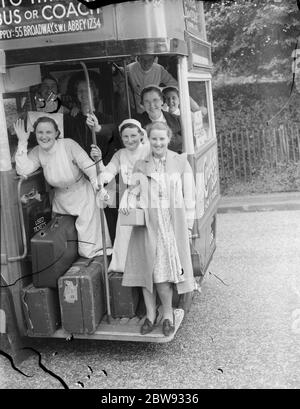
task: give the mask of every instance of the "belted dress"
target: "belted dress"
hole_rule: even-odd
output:
[[[152,293],[154,283],[171,282],[175,284],[179,294],[193,291],[195,287],[190,252],[188,229],[193,228],[195,207],[195,188],[193,172],[187,160],[186,154],[179,154],[167,149],[165,164],[157,166],[151,153],[143,160],[138,161],[135,166],[132,177],[132,186],[134,186],[129,193],[130,197],[134,193],[137,199],[134,203],[130,198],[130,206],[144,208],[146,226],[133,226],[129,244],[122,284],[123,286],[136,287],[145,287]]]

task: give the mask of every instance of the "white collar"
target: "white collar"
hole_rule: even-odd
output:
[[[133,151],[130,150],[125,148],[125,150],[127,154],[127,155],[132,156],[136,156],[142,148],[143,144],[142,145],[141,141],[137,148]]]
[[[50,155],[54,153],[55,152],[56,152],[58,145],[58,139],[56,139],[54,144],[49,150],[45,150],[41,147],[39,145],[40,151],[42,151],[44,154],[49,155]]]
[[[161,111],[161,116],[157,119],[154,120],[149,117],[152,122],[166,122],[166,120],[162,112]]]
[[[152,153],[152,157],[154,161],[158,163],[159,162],[161,161],[164,162],[166,161],[166,155],[162,157],[155,157]]]
[[[178,108],[177,107],[176,111],[172,112],[168,111],[173,115],[180,115],[180,109]]]

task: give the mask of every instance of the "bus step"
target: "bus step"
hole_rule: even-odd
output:
[[[112,319],[110,324],[107,323],[106,317],[104,317],[93,334],[72,334],[74,339],[83,339],[108,340],[142,342],[150,342],[163,343],[170,342],[174,337],[181,324],[184,317],[184,309],[174,309],[175,323],[175,331],[167,337],[162,334],[162,325],[161,314],[159,315],[157,324],[151,333],[144,335],[140,335],[140,328],[143,322],[144,318],[140,319],[137,317],[127,320],[123,318],[119,319]],[[69,338],[71,334],[62,329],[59,329],[51,336],[55,338]]]

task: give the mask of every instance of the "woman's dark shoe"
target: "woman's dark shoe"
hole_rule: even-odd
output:
[[[169,319],[164,319],[162,325],[162,331],[165,336],[169,336],[171,334],[175,331],[175,318],[173,313],[173,323],[172,325]]]
[[[142,326],[141,325],[140,333],[143,335],[150,333],[154,328],[154,324],[152,323],[151,322],[148,318],[146,318]]]
[[[147,317],[145,320],[140,330],[140,333],[143,335],[147,334],[153,331],[155,324],[156,324],[159,313],[158,309],[156,312],[156,316],[153,324]]]

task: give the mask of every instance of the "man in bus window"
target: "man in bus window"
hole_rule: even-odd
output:
[[[156,55],[142,55],[136,57],[136,61],[129,64],[127,66],[128,75],[131,92],[134,94],[134,98],[131,98],[131,104],[136,113],[140,114],[140,113],[144,112],[144,108],[141,104],[141,93],[144,88],[151,85],[162,86],[173,86],[178,87],[178,82],[164,67],[156,62]],[[190,97],[190,106],[192,111],[200,110],[198,104]],[[123,95],[125,95],[124,91]]]
[[[53,76],[49,74],[45,74],[42,79],[41,83],[37,86],[31,87],[31,93],[33,94],[33,98],[34,104],[30,110],[29,108],[30,106],[28,102],[25,110],[20,114],[20,118],[24,120],[26,125],[26,129],[30,131],[30,136],[28,142],[28,151],[37,145],[36,137],[32,131],[32,124],[28,116],[28,111],[36,112],[55,113],[67,114],[70,110],[62,104],[60,97],[59,89],[57,80]],[[15,143],[15,131],[11,127],[10,132]],[[14,157],[17,146],[13,148],[12,162],[16,159]]]
[[[36,108],[37,112],[58,113],[63,113],[65,114],[69,112],[68,108],[62,105],[58,87],[58,83],[56,79],[49,74],[43,77],[41,84],[40,84],[36,93],[34,97],[34,101]]]
[[[136,57],[136,62],[131,63],[127,66],[129,79],[131,85],[134,92],[135,108],[138,113],[142,113],[144,110],[140,103],[141,97],[141,92],[146,86],[151,85],[157,85],[164,84],[164,86],[178,86],[177,82],[167,70],[161,65],[155,62],[155,55],[142,55]]]

